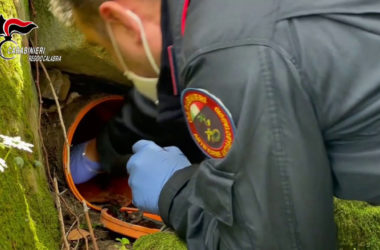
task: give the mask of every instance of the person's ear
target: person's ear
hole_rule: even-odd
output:
[[[135,38],[139,41],[140,39],[140,29],[138,24],[134,18],[128,13],[129,9],[126,8],[120,4],[114,1],[104,1],[99,7],[99,13],[104,22],[115,23],[122,25],[127,31],[133,34]]]

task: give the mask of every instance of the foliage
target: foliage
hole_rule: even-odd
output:
[[[186,244],[173,233],[165,232],[160,232],[158,233],[152,234],[144,236],[140,238],[134,243],[133,248],[135,250],[165,250],[169,249],[174,250],[185,250],[187,249]]]
[[[0,148],[0,156],[8,155],[7,168],[0,176],[0,213],[4,216],[0,216],[0,249],[58,249],[60,242],[59,227],[57,213],[49,191],[44,168],[33,168],[33,161],[42,161],[38,132],[38,108],[37,97],[27,56],[16,55],[15,59],[9,60],[0,59],[0,85],[1,89],[0,108],[0,129],[3,134],[22,137],[25,141],[32,142],[35,146],[34,153],[15,151],[8,152],[8,148]],[[28,14],[22,10],[29,10],[28,1],[1,0],[0,5],[0,12],[6,19],[19,16],[27,21]],[[14,35],[13,37],[19,46],[27,46],[27,41],[24,36]],[[15,3],[19,12],[17,14]],[[4,49],[8,48],[4,44]]]
[[[119,241],[120,245],[116,245],[116,247],[120,250],[124,250],[128,249],[127,246],[131,244],[130,243],[129,239],[125,238],[116,238],[116,241]]]
[[[356,249],[380,249],[380,207],[372,206],[365,202],[353,201],[346,201],[335,199],[335,219],[338,230],[339,249],[349,250]]]

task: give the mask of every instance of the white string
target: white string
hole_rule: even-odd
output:
[[[128,72],[129,71],[127,66],[126,65],[122,56],[118,45],[115,38],[111,27],[109,22],[106,22],[106,27],[108,31],[111,41],[111,42],[113,46],[116,51],[116,55],[123,68],[123,70]]]
[[[127,14],[135,20],[138,24],[141,31],[141,37],[144,49],[146,53],[148,59],[150,63],[156,74],[159,74],[159,68],[155,61],[150,49],[149,44],[148,44],[144,28],[141,20],[136,14],[129,10],[127,10]]]

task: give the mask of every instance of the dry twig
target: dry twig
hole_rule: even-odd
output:
[[[91,222],[88,211],[89,209],[86,204],[86,202],[87,201],[83,200],[83,207],[86,219],[90,233],[90,234],[94,247],[95,250],[99,250],[98,247],[95,236],[94,235],[94,234]]]
[[[64,223],[61,206],[59,194],[58,183],[56,177],[54,177],[54,185],[56,197],[56,203],[58,211],[59,219],[61,227],[61,231],[64,243],[67,250],[70,250],[70,247],[66,237],[64,225]]]
[[[78,221],[74,221],[73,223],[67,231],[66,236],[67,237],[71,231],[73,227],[74,227],[77,222]]]
[[[67,155],[66,159],[67,167],[68,172],[70,172],[70,146],[68,141],[67,132],[65,126],[61,109],[58,98],[55,91],[53,84],[49,75],[46,68],[42,62],[40,62],[40,64],[45,74],[52,92],[57,108],[57,110],[63,134],[65,140],[66,154]]]
[[[46,147],[44,143],[41,127],[42,106],[43,102],[40,86],[40,69],[38,63],[40,64],[49,82],[51,89],[53,95],[56,103],[61,125],[65,140],[65,145],[67,152],[67,166],[70,171],[70,146],[68,142],[66,130],[63,120],[60,105],[51,80],[46,68],[43,63],[43,62],[35,62],[36,78],[36,86],[38,93],[39,101],[39,105],[38,130],[43,151],[45,160],[47,174],[50,182],[54,187],[56,195],[56,199],[57,207],[59,214],[59,218],[61,225],[62,236],[64,240],[64,245],[68,250],[70,249],[66,236],[65,231],[65,227],[62,213],[61,202],[60,204],[61,198],[68,211],[75,217],[75,221],[71,227],[76,224],[79,229],[79,218],[72,210],[65,200],[61,196],[59,192],[57,179],[54,177],[54,184],[51,174],[48,153]],[[34,41],[29,40],[33,47],[36,47],[38,42],[38,32],[36,28],[35,32]],[[34,7],[33,0],[29,0],[32,13],[34,18],[36,17],[37,13]],[[88,249],[88,244],[86,238],[86,249]],[[78,248],[79,241],[76,246]]]
[[[79,217],[78,217],[67,203],[65,199],[62,197],[61,196],[61,200],[70,214],[71,214],[75,217],[78,224],[79,224]]]
[[[80,240],[78,240],[74,248],[73,249],[73,250],[77,250],[79,246]]]
[[[84,239],[85,241],[86,250],[89,250],[88,239],[86,238]]]

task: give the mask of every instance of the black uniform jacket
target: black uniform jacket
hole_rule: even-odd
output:
[[[380,0],[200,0],[163,0],[163,25],[166,30],[163,57],[168,57],[171,65],[172,95],[177,98],[186,87],[209,93],[216,97],[231,114],[236,128],[232,147],[227,156],[221,159],[208,158],[200,163],[176,172],[166,184],[160,196],[160,212],[165,222],[173,227],[187,242],[189,249],[336,249],[336,235],[333,214],[333,195],[346,199],[364,200],[373,203],[380,203]],[[176,111],[174,103],[164,102],[171,95],[160,91],[160,110],[161,118]]]

